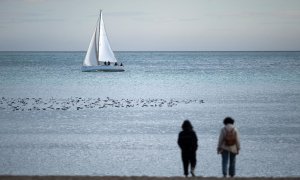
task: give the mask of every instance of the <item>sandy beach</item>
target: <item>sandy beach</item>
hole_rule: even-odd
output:
[[[183,177],[161,177],[141,176],[0,176],[0,180],[178,180],[187,179]],[[236,177],[233,179],[238,180],[296,180],[300,179],[300,177]],[[213,177],[194,177],[189,179],[193,179],[206,180],[212,180],[225,179],[227,178]]]

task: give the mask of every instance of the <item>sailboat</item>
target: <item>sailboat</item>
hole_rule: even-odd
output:
[[[82,72],[91,72],[100,71],[117,72],[124,71],[124,67],[122,63],[120,64],[118,63],[110,46],[110,44],[105,30],[104,23],[102,15],[102,11],[100,9],[100,14],[98,18],[96,27],[93,34],[84,60],[81,68]]]

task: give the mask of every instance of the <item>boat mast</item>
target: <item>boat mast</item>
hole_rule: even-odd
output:
[[[100,39],[100,30],[101,22],[102,14],[102,10],[100,9],[99,19],[98,28],[98,38],[96,38],[97,40],[95,41],[99,40],[98,41],[97,43],[96,41],[96,48],[98,44],[97,53],[97,63],[99,66],[99,57],[100,43],[99,45]]]

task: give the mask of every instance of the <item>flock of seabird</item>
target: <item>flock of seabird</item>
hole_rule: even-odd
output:
[[[91,98],[73,97],[64,99],[56,98],[12,98],[2,97],[0,100],[0,110],[23,111],[35,111],[58,110],[63,110],[61,111],[70,110],[97,109],[108,108],[127,108],[140,107],[144,108],[149,107],[171,107],[176,106],[180,104],[201,104],[205,102],[203,100],[191,99],[179,100],[171,99],[167,100],[163,99],[142,99],[144,98],[136,99],[112,99],[108,97],[104,98]]]

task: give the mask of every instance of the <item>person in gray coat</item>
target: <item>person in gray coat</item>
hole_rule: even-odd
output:
[[[222,172],[224,177],[228,176],[227,175],[228,169],[228,160],[229,162],[229,176],[234,177],[235,175],[235,171],[236,155],[238,155],[240,150],[240,142],[239,133],[237,129],[234,125],[234,120],[230,117],[226,117],[223,122],[224,126],[221,130],[218,143],[217,152],[222,155]]]

